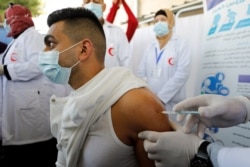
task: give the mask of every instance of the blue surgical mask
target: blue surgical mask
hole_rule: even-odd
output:
[[[95,3],[91,2],[89,3],[84,5],[84,8],[88,9],[94,13],[97,17],[99,19],[103,17],[102,5],[100,4]]]
[[[7,34],[11,31],[10,25],[6,23],[8,22],[6,21],[8,20],[4,19],[3,26]]]
[[[156,35],[160,37],[165,35],[169,33],[168,23],[167,22],[159,21],[154,25],[154,29],[153,29]]]
[[[75,64],[68,68],[66,67],[61,67],[58,63],[59,59],[59,55],[64,52],[65,52],[70,49],[79,44],[81,41],[77,43],[68,48],[61,52],[59,52],[55,50],[45,52],[41,52],[39,56],[39,62],[40,68],[44,75],[48,77],[50,81],[54,82],[55,83],[64,85],[68,83],[72,68],[76,66],[80,61],[76,62]]]

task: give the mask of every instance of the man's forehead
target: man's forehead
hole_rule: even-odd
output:
[[[104,0],[83,0],[83,3],[87,3],[91,2],[103,4],[104,2]]]
[[[64,42],[69,40],[69,37],[64,33],[63,32],[63,25],[64,23],[60,21],[61,22],[57,22],[51,25],[44,39],[45,41],[48,40],[52,40],[58,42],[56,43]]]
[[[169,19],[164,15],[158,15],[154,18],[163,18],[161,19],[165,18],[163,19]]]
[[[61,20],[60,22],[57,22],[53,24],[49,27],[48,34],[58,34],[62,33],[64,24]]]

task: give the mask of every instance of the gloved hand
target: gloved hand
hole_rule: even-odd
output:
[[[185,133],[190,133],[193,127],[197,124],[197,129],[198,135],[202,138],[207,127],[230,127],[242,123],[249,121],[250,111],[250,102],[248,98],[241,96],[236,97],[232,98],[218,95],[205,94],[207,95],[202,95],[187,99],[175,105],[173,109],[175,111],[187,110],[194,109],[198,110],[199,115],[188,115],[184,124],[183,129]],[[186,115],[182,115],[178,114],[177,117],[177,121],[183,121]]]
[[[149,159],[151,159],[155,161],[155,166],[158,167],[188,167],[190,163],[190,161],[194,156],[196,154],[199,147],[203,140],[201,139],[197,136],[193,134],[187,134],[183,133],[182,128],[179,126],[175,125],[175,131],[168,132],[164,132],[144,131],[139,133],[138,136],[139,138],[144,139],[144,148],[145,150],[148,154]]]
[[[4,69],[2,64],[0,64],[0,75],[3,75],[4,73]]]

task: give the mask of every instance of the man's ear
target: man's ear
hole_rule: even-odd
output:
[[[86,59],[92,54],[93,50],[93,43],[88,39],[84,39],[82,42],[82,49],[80,53],[79,58],[80,61],[84,61]]]
[[[81,54],[84,53],[86,53],[86,48],[87,50],[86,46],[83,45],[82,47]]]

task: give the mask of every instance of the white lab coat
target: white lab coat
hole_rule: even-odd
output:
[[[53,84],[43,75],[39,68],[38,60],[39,54],[44,48],[44,37],[35,30],[33,26],[26,30],[16,39],[9,44],[10,48],[4,58],[4,64],[2,58],[6,54],[2,54],[1,59],[2,64],[7,65],[7,69],[12,80],[8,80],[5,75],[0,76],[0,125],[1,131],[0,136],[4,145],[17,145],[26,144],[48,140],[48,139],[52,138],[49,119],[49,100],[52,94],[57,94],[62,96],[66,95],[69,87]]]
[[[172,110],[172,107],[177,103],[185,99],[186,95],[185,83],[188,80],[191,62],[191,50],[185,41],[175,34],[173,34],[171,38],[165,46],[160,50],[158,41],[155,39],[152,44],[146,50],[139,67],[137,73],[138,76],[146,79],[152,91],[157,94],[157,95],[166,105],[166,110]],[[156,61],[156,57],[160,55],[162,51],[162,55],[157,64]]]
[[[106,48],[105,63],[105,67],[108,68],[118,66],[127,67],[131,67],[130,60],[131,55],[129,43],[127,38],[123,30],[117,26],[114,25],[106,21],[104,22],[103,28],[105,33],[106,39]]]

